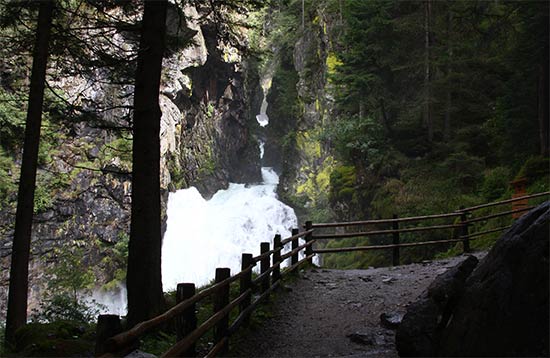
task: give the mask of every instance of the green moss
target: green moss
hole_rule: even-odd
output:
[[[331,188],[330,195],[331,201],[334,202],[351,200],[354,190],[356,186],[356,176],[355,167],[351,166],[338,166],[331,172],[330,179]]]
[[[343,64],[338,58],[334,52],[329,52],[328,57],[327,55],[326,61],[327,71],[329,75],[329,77],[335,74],[336,74],[336,69],[337,67],[342,65]]]

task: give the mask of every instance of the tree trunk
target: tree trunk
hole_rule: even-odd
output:
[[[11,260],[10,278],[5,339],[6,343],[10,345],[14,343],[15,331],[26,323],[27,317],[28,282],[28,272],[34,203],[34,197],[40,133],[45,81],[48,53],[48,46],[51,30],[53,6],[53,1],[40,1],[36,40],[33,55],[33,59],[25,133],[23,154],[19,184],[14,236]]]
[[[165,31],[167,0],[146,0],[145,3],[135,83],[133,132],[132,206],[132,210],[127,277],[128,311],[128,327],[153,317],[161,311],[163,304],[161,273],[161,218],[160,195],[160,127],[161,112],[159,104],[159,94],[162,63],[165,46]]]
[[[450,78],[452,70],[452,58],[453,54],[452,41],[452,20],[453,20],[451,8],[451,2],[447,0],[447,7],[448,5],[447,14],[447,52],[446,75],[446,102],[445,107],[444,130],[444,138],[447,143],[450,139],[451,125],[452,99],[452,85],[450,81]]]
[[[544,61],[546,62],[539,65],[538,98],[538,115],[539,127],[540,149],[540,154],[546,157],[550,156],[549,136],[549,80],[548,61]]]
[[[424,117],[425,123],[427,127],[428,131],[428,139],[431,143],[433,140],[433,122],[431,106],[431,73],[430,52],[431,42],[430,44],[431,16],[431,0],[427,0],[424,2],[425,24],[425,72],[424,81],[425,95],[424,102],[425,100]]]

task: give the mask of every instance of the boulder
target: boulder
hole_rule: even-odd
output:
[[[510,230],[503,235],[467,281],[464,294],[454,310],[453,316],[441,338],[439,356],[531,356],[548,356],[549,352],[549,245],[550,201],[542,205],[534,209],[517,221]]]
[[[439,276],[421,296],[419,300],[410,305],[396,334],[396,345],[400,356],[492,356],[549,356],[549,244],[550,202],[546,202],[520,218],[497,242],[473,272],[469,274],[475,266],[473,259],[469,258],[448,272]]]
[[[448,321],[453,308],[462,293],[466,280],[478,263],[476,256],[468,256],[466,259],[448,271],[438,276],[423,293],[417,301],[411,304],[398,327],[396,335],[396,346],[400,356],[434,356],[437,351],[439,338]]]

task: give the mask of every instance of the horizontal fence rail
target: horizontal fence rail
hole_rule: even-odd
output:
[[[392,235],[392,243],[364,246],[316,248],[312,251],[318,254],[376,250],[393,249],[392,261],[393,265],[400,265],[400,248],[414,247],[462,242],[464,252],[470,252],[470,241],[484,235],[502,231],[508,229],[509,225],[487,230],[470,233],[470,229],[475,223],[486,222],[493,219],[525,212],[533,208],[533,206],[522,207],[482,216],[472,217],[475,212],[482,209],[524,201],[535,198],[550,195],[550,192],[543,192],[475,206],[467,208],[461,208],[455,212],[451,213],[420,216],[398,218],[396,214],[392,219],[384,219],[344,222],[340,223],[306,223],[306,229],[312,228],[316,231],[312,235],[312,240],[335,240],[360,237],[366,237],[388,235]],[[439,231],[443,230],[451,231],[453,237],[446,239],[402,243],[400,234]],[[413,223],[417,225],[435,219],[451,219],[460,221],[448,224],[406,227],[399,226]],[[391,224],[391,228],[357,231],[348,231],[359,226],[384,225]],[[317,230],[332,228],[338,230],[349,230],[345,232],[325,233],[318,233]]]
[[[257,307],[268,298],[275,289],[280,286],[280,278],[294,271],[305,262],[312,262],[312,258],[316,255],[311,249],[314,242],[312,238],[313,228],[301,232],[297,229],[292,229],[292,236],[282,240],[280,234],[274,237],[272,250],[269,242],[262,242],[260,255],[254,257],[250,254],[242,254],[241,271],[231,276],[228,268],[216,268],[216,279],[214,285],[195,293],[194,284],[186,283],[178,284],[177,297],[183,297],[176,305],[165,312],[147,321],[142,322],[125,332],[111,328],[121,326],[119,316],[115,321],[113,315],[101,315],[98,320],[96,351],[96,356],[103,357],[123,356],[138,348],[140,339],[145,335],[165,326],[175,320],[178,339],[161,357],[185,356],[195,356],[197,341],[208,332],[213,330],[214,338],[214,346],[207,352],[207,357],[226,353],[230,337],[246,322]],[[196,305],[210,296],[214,298],[214,313],[197,327]],[[239,280],[239,296],[231,300],[229,299],[230,285]],[[229,314],[238,307],[239,311],[235,319],[229,324]],[[252,280],[252,271],[259,263],[260,269],[259,275]],[[286,244],[291,244],[291,248],[286,254],[281,254]],[[281,266],[290,259],[289,265],[281,272]],[[302,251],[303,258],[299,261],[299,256]],[[305,240],[303,244],[299,244],[300,239]],[[253,298],[255,292],[260,293]]]
[[[145,335],[166,326],[172,322],[176,325],[177,341],[161,357],[195,356],[197,343],[207,332],[213,331],[213,342],[205,357],[212,357],[227,353],[230,338],[246,322],[261,303],[268,300],[271,294],[280,286],[282,277],[294,271],[301,265],[307,262],[311,263],[316,254],[392,249],[392,265],[399,265],[401,248],[418,247],[462,242],[464,252],[470,252],[469,242],[481,236],[505,230],[511,226],[506,226],[469,233],[474,224],[524,212],[530,210],[533,206],[527,206],[481,216],[473,217],[473,213],[486,208],[518,202],[549,195],[549,191],[461,209],[451,213],[398,218],[396,214],[390,219],[368,220],[337,223],[315,223],[307,221],[302,232],[294,228],[290,237],[283,239],[277,234],[273,240],[273,247],[267,242],[260,243],[260,255],[254,256],[248,253],[242,253],[241,271],[231,276],[228,268],[216,268],[216,279],[213,285],[196,293],[194,283],[178,283],[177,294],[177,304],[165,312],[126,331],[121,333],[120,317],[112,315],[103,315],[98,318],[96,356],[103,357],[123,356],[138,348],[140,339]],[[314,243],[320,240],[376,236],[391,235],[391,244],[334,248],[314,248]],[[448,239],[408,242],[401,242],[400,234],[429,232],[450,230],[452,237]],[[213,314],[198,325],[196,313],[196,305],[211,297],[214,302]],[[417,225],[440,219],[454,220],[449,224],[403,227],[399,225]],[[386,225],[390,228],[345,232],[341,231],[369,225],[381,226]],[[237,296],[230,300],[230,285],[239,282],[239,291]],[[230,313],[237,309],[239,314],[230,322]],[[341,230],[335,233],[322,233],[323,229]],[[253,280],[253,270],[259,266],[259,272]],[[287,260],[290,260],[287,267],[282,268]]]

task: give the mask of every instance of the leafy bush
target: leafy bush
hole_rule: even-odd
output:
[[[539,178],[546,176],[550,174],[550,159],[538,156],[539,157],[530,157],[525,163],[520,170],[516,178],[527,178],[529,182],[532,182]]]
[[[100,306],[95,301],[87,302],[81,298],[81,294],[89,291],[93,286],[95,282],[95,276],[91,270],[82,262],[84,257],[84,250],[79,247],[66,247],[54,250],[50,257],[57,264],[47,269],[46,274],[51,277],[48,282],[48,290],[39,308],[32,313],[32,321],[43,322],[51,322],[61,320],[68,320],[86,323],[94,321],[99,311]]]
[[[508,190],[509,186],[509,182],[510,172],[508,168],[504,167],[496,167],[496,168],[486,171],[481,189],[481,193],[486,201],[490,202],[495,200],[499,198]]]
[[[13,173],[14,167],[12,159],[5,154],[4,150],[0,146],[0,204],[4,204],[10,201],[10,197],[16,192],[15,178],[13,178]]]

